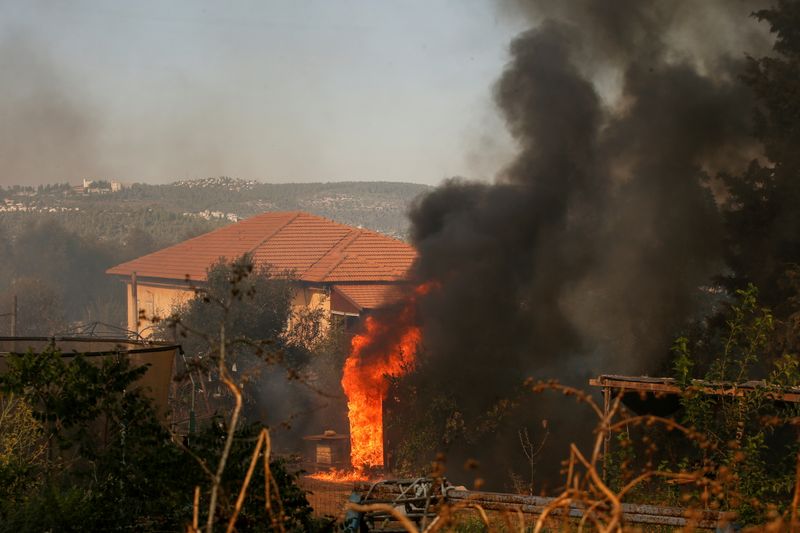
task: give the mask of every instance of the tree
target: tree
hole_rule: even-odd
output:
[[[168,335],[170,328],[176,327],[186,353],[205,354],[219,344],[219,332],[221,324],[229,338],[241,338],[244,346],[249,341],[269,340],[270,345],[276,343],[289,324],[292,314],[293,290],[290,277],[282,273],[276,273],[268,266],[256,267],[250,257],[246,255],[230,263],[220,259],[207,270],[207,282],[202,286],[196,288],[196,297],[174,310],[172,322],[163,323],[159,330],[162,336]],[[252,347],[242,346],[239,352]]]
[[[316,393],[309,379],[309,365],[315,345],[324,346],[325,330],[322,320],[322,310],[294,312],[292,305],[295,289],[291,273],[276,272],[268,266],[256,267],[248,255],[230,263],[220,260],[208,269],[206,284],[197,288],[196,296],[175,310],[172,316],[158,323],[156,335],[162,338],[174,338],[182,344],[188,362],[182,374],[194,373],[196,383],[202,378],[211,410],[206,416],[228,408],[231,400],[216,371],[220,345],[225,344],[228,370],[243,387],[246,419],[260,421],[274,427],[288,427],[295,416],[312,408]],[[191,398],[182,398],[179,409],[187,409]],[[279,438],[289,436],[280,433]]]
[[[63,302],[60,291],[50,283],[44,280],[28,277],[20,277],[15,279],[7,291],[0,293],[0,309],[3,314],[10,313],[14,303],[14,296],[17,297],[17,323],[16,336],[50,336],[63,331],[66,327]],[[0,319],[0,332],[6,335],[10,335],[10,317],[5,316]]]
[[[726,217],[728,248],[728,263],[733,272],[728,284],[733,288],[743,288],[751,282],[759,287],[762,300],[774,308],[779,317],[787,314],[783,307],[796,290],[791,283],[786,283],[786,274],[800,263],[800,180],[800,93],[800,3],[796,0],[779,0],[774,8],[754,12],[755,17],[768,23],[775,36],[774,55],[758,59],[750,58],[743,80],[754,92],[758,103],[755,113],[755,137],[763,144],[766,161],[754,160],[744,174],[723,176],[729,195],[726,207]]]
[[[152,235],[144,230],[140,226],[136,226],[130,229],[123,242],[123,251],[126,260],[131,259],[148,254],[156,250],[158,246]]]
[[[32,225],[21,232],[14,241],[9,254],[5,259],[13,278],[35,278],[42,281],[56,293],[61,304],[61,311],[66,321],[85,321],[93,318],[116,323],[122,322],[125,307],[122,299],[124,294],[119,282],[106,275],[105,270],[117,262],[117,254],[114,247],[91,242],[67,230],[60,224],[51,220]],[[116,316],[99,315],[97,311],[109,303],[107,308],[117,310]],[[17,294],[22,299],[24,294]]]

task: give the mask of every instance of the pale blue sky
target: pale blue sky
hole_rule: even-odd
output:
[[[523,26],[498,13],[491,0],[308,0],[219,2],[190,0],[119,2],[97,0],[53,1],[0,0],[0,155],[6,163],[0,183],[74,181],[83,175],[158,182],[181,178],[226,175],[270,181],[365,180],[401,180],[433,184],[453,174],[486,179],[510,156],[511,146],[491,101],[491,87],[505,64],[508,42]]]

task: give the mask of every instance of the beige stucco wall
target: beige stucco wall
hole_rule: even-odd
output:
[[[139,281],[137,285],[138,303],[138,311],[134,305],[131,282],[127,282],[128,322],[128,330],[137,332],[145,338],[152,336],[153,326],[152,318],[156,316],[163,318],[167,318],[176,307],[183,304],[194,297],[195,293],[191,288],[155,284]],[[291,329],[305,310],[321,309],[323,318],[321,326],[324,330],[329,326],[330,312],[330,299],[327,289],[322,287],[297,286],[292,303],[292,309],[295,316],[290,322],[289,328]],[[138,318],[143,310],[143,319]]]
[[[174,308],[193,298],[195,294],[191,288],[152,284],[145,282],[137,282],[138,308],[135,308],[132,292],[132,284],[127,282],[128,322],[128,330],[136,331],[146,338],[152,336],[153,317],[167,318]],[[139,319],[140,311],[143,311],[144,319]]]
[[[307,310],[322,309],[322,325],[323,329],[327,329],[329,325],[331,308],[330,305],[330,297],[328,289],[324,287],[298,286],[295,291],[292,306],[294,317],[290,321],[289,328],[291,329],[297,321],[297,317]]]

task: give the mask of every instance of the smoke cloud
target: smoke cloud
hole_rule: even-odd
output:
[[[721,268],[721,218],[708,182],[719,171],[743,165],[759,148],[750,137],[752,97],[737,77],[746,53],[757,54],[769,45],[767,37],[748,16],[758,4],[725,1],[697,3],[647,1],[605,2],[544,0],[501,4],[504,13],[527,16],[536,27],[517,36],[510,45],[510,60],[495,87],[495,100],[520,151],[490,186],[454,178],[419,201],[411,210],[412,238],[420,253],[414,273],[419,282],[435,281],[439,288],[421,298],[419,314],[425,340],[416,385],[426,382],[451,395],[465,420],[478,420],[502,397],[512,395],[525,377],[554,378],[586,388],[588,377],[602,373],[644,373],[658,371],[676,334],[698,308],[702,289]],[[469,451],[451,443],[450,457],[477,456],[487,465],[484,475],[505,474],[522,455],[515,431],[523,426],[537,429],[540,417],[552,419],[551,451],[564,455],[563,440],[573,440],[593,426],[570,409],[569,401],[535,399],[506,421],[506,436],[496,432],[473,444]]]
[[[0,84],[0,159],[3,163],[0,172],[0,185],[48,183],[73,181],[86,174],[87,170],[102,171],[95,163],[97,151],[97,124],[86,102],[81,99],[79,90],[68,81],[67,77],[51,59],[43,47],[17,30],[9,30],[0,39],[0,68],[3,80]]]

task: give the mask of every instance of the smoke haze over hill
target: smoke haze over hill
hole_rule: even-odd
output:
[[[0,172],[0,184],[63,182],[71,179],[76,182],[81,176],[89,174],[102,175],[106,170],[98,160],[97,134],[99,136],[97,117],[92,116],[91,107],[83,98],[79,88],[71,85],[49,55],[33,41],[18,31],[4,32],[0,39],[0,69],[3,73],[3,82],[0,87],[0,158],[2,165]]]
[[[0,185],[77,182],[84,177],[155,183],[217,175],[231,175],[267,181],[391,180],[433,184],[452,174],[482,177],[508,140],[492,115],[487,81],[502,66],[503,48],[513,30],[496,18],[490,3],[461,4],[414,2],[265,2],[222,5],[207,0],[113,4],[97,0],[68,3],[0,1],[0,66],[5,78],[0,91],[0,153],[7,165],[0,170]]]

